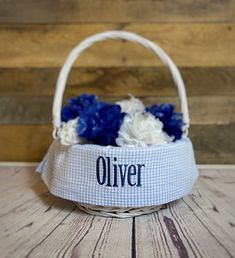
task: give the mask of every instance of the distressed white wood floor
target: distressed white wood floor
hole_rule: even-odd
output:
[[[200,169],[200,177],[191,194],[183,199],[168,205],[166,209],[154,214],[137,217],[133,219],[115,219],[91,216],[77,210],[73,203],[51,196],[37,173],[33,173],[34,167],[2,167],[0,169],[0,258],[7,257],[11,258],[20,257],[105,257],[109,258],[122,257],[139,257],[143,258],[160,257],[217,257],[222,258],[235,256],[235,167],[226,168],[220,167],[213,167],[205,169]]]

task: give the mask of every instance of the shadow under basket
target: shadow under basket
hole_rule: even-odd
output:
[[[90,214],[122,218],[131,217],[149,213],[160,210],[164,204],[168,203],[181,198],[190,192],[198,176],[198,172],[195,162],[193,147],[190,140],[187,136],[188,132],[189,122],[188,106],[185,88],[182,78],[178,69],[169,56],[155,43],[136,34],[122,31],[109,31],[96,34],[85,39],[72,50],[62,68],[58,77],[53,104],[53,141],[45,157],[36,170],[41,173],[42,178],[51,193],[59,197],[70,200],[75,202],[80,209]],[[129,148],[125,147],[103,146],[92,144],[77,144],[69,146],[62,145],[60,141],[59,134],[61,127],[61,111],[64,92],[69,73],[74,63],[83,51],[90,47],[95,43],[107,39],[120,39],[127,40],[138,43],[150,50],[161,59],[171,72],[172,76],[177,87],[179,96],[183,122],[183,137],[177,141],[160,145],[153,147],[133,147]]]

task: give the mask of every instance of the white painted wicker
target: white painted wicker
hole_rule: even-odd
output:
[[[37,169],[42,175],[44,181],[52,194],[74,201],[80,209],[90,214],[123,218],[147,214],[158,210],[165,204],[180,198],[184,196],[190,192],[198,174],[195,162],[193,148],[190,140],[187,136],[189,124],[188,106],[185,88],[182,78],[178,69],[169,56],[157,45],[151,41],[133,33],[121,31],[108,31],[91,36],[85,39],[72,50],[62,68],[58,78],[53,105],[53,124],[54,128],[53,133],[54,141],[44,159]],[[58,139],[58,133],[61,127],[61,112],[63,96],[68,76],[73,64],[83,51],[91,46],[95,43],[107,39],[120,39],[129,40],[140,44],[149,49],[161,59],[170,70],[178,90],[179,97],[181,102],[181,111],[183,115],[184,127],[184,134],[181,140],[163,146],[127,149],[118,147],[107,146],[87,145],[62,146]],[[145,164],[147,169],[142,173],[142,186],[139,181],[139,187],[133,187],[125,186],[112,188],[98,184],[94,177],[95,166],[95,162],[99,156],[108,157],[114,157],[119,160],[128,164],[132,164],[138,162]]]
[[[92,215],[96,215],[105,217],[124,218],[128,218],[138,216],[145,214],[146,215],[151,213],[156,212],[165,207],[165,205],[161,205],[155,206],[157,205],[143,207],[133,208],[124,208],[108,206],[103,206],[84,204],[75,202],[75,203],[79,209],[87,213]]]

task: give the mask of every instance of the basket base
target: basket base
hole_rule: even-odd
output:
[[[152,213],[160,210],[161,209],[166,208],[166,204],[162,205],[133,208],[129,207],[125,208],[106,206],[102,206],[86,204],[75,202],[76,206],[81,210],[89,214],[94,215],[106,217],[123,218],[129,218],[133,217]]]

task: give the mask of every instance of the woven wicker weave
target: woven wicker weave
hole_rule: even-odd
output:
[[[124,208],[107,206],[89,205],[75,202],[75,203],[79,209],[87,213],[92,215],[96,215],[105,217],[124,218],[128,218],[138,216],[145,214],[149,214],[158,211],[166,206],[164,205],[154,206],[150,206],[138,208]]]

